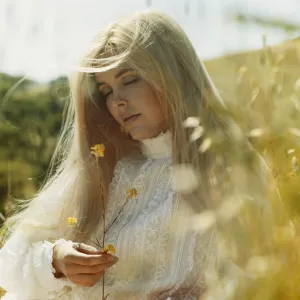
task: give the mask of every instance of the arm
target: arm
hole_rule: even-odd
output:
[[[52,293],[58,293],[62,291],[65,286],[74,286],[74,284],[65,277],[57,278],[54,276],[55,270],[52,265],[53,255],[53,248],[58,243],[53,243],[46,241],[30,242],[19,232],[15,232],[6,243],[0,251],[0,286],[8,292],[19,293],[23,299],[32,298],[48,299],[48,296]]]

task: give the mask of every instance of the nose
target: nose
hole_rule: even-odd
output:
[[[126,106],[127,104],[127,100],[119,93],[115,93],[113,97],[113,104],[115,107],[119,107]]]

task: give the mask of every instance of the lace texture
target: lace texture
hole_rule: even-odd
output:
[[[119,259],[118,263],[105,272],[105,288],[106,294],[110,294],[107,300],[152,300],[156,299],[183,300],[197,300],[205,288],[203,271],[206,265],[214,261],[213,243],[214,239],[213,235],[199,236],[192,230],[189,222],[193,213],[191,209],[174,190],[172,179],[171,134],[167,132],[153,139],[144,141],[141,145],[145,159],[135,161],[127,159],[120,160],[115,167],[113,180],[110,185],[109,198],[106,220],[106,224],[110,224],[120,211],[126,200],[128,188],[136,188],[137,196],[129,200],[116,221],[107,233],[105,244],[112,243],[117,250],[116,255]],[[44,272],[53,276],[52,287],[45,288],[45,299],[78,300],[100,300],[102,293],[102,280],[92,287],[84,287],[76,285],[64,286],[65,282],[54,279],[52,265],[52,243],[34,243],[34,254],[25,249],[23,263],[19,262],[24,274],[32,279],[27,280],[29,285],[28,289],[36,289],[41,283],[37,283],[36,275]],[[14,289],[10,285],[8,294],[2,299],[21,300],[14,293]],[[101,237],[102,228],[96,228],[95,236]],[[6,251],[14,251],[19,255],[17,248],[8,246]],[[15,269],[11,273],[11,279],[14,275]],[[47,251],[40,251],[46,247]],[[211,257],[206,256],[210,253]]]

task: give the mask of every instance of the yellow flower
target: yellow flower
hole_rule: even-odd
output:
[[[67,225],[69,226],[73,226],[73,225],[77,224],[77,220],[78,222],[77,218],[72,217],[68,217],[67,221]]]
[[[105,247],[101,249],[102,254],[103,253],[107,253],[108,251],[109,250]]]
[[[92,147],[91,148],[91,154],[92,154],[98,159],[100,157],[104,157],[104,153],[105,147],[103,144],[97,144]]]
[[[102,253],[105,253],[113,255],[116,253],[116,249],[115,248],[112,244],[108,244],[107,247],[105,247],[101,249]]]
[[[132,189],[128,189],[127,192],[127,200],[130,199],[131,199],[137,196],[137,190],[134,188],[130,188]]]
[[[111,244],[110,244],[106,247],[108,248],[108,252],[110,252],[110,254],[114,255],[116,251],[115,247]]]

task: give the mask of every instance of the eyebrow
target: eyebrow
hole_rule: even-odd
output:
[[[126,73],[133,70],[132,68],[128,68],[124,69],[121,69],[115,76],[116,79],[120,77]],[[101,86],[105,84],[105,82],[100,82],[96,81],[97,87]]]

